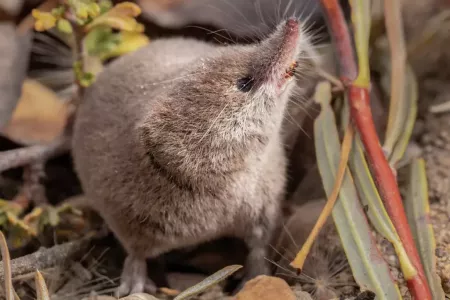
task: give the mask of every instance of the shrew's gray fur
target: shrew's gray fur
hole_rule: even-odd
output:
[[[155,257],[170,250],[188,246],[227,235],[243,238],[248,244],[250,252],[246,266],[246,279],[269,272],[265,262],[266,248],[277,219],[285,185],[285,157],[281,136],[283,113],[293,89],[292,81],[285,82],[286,71],[292,62],[308,51],[309,44],[294,19],[280,25],[277,30],[262,43],[250,46],[214,46],[195,40],[179,38],[156,40],[143,49],[118,59],[105,69],[92,87],[88,89],[77,114],[73,143],[73,155],[76,169],[86,195],[128,252],[119,293],[140,292],[146,288],[154,292],[155,286],[147,278],[145,259]],[[252,87],[248,92],[240,89],[237,83],[240,78],[247,78]]]

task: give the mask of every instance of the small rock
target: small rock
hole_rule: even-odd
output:
[[[280,278],[261,275],[251,280],[245,284],[243,288],[236,296],[233,300],[271,300],[275,299],[292,300],[296,300],[296,297],[289,286],[285,281]]]
[[[440,258],[444,257],[447,253],[446,252],[443,248],[439,247],[437,247],[435,251],[436,256]]]
[[[294,291],[296,299],[297,300],[313,300],[310,294],[306,292],[302,291],[297,291],[299,290],[295,291]]]

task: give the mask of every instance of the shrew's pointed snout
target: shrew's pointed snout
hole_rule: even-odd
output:
[[[289,18],[278,26],[275,32],[264,41],[263,41],[258,50],[261,55],[256,68],[257,70],[256,78],[258,82],[271,88],[271,90],[281,90],[290,79],[292,78],[295,71],[296,60],[299,53],[299,49],[301,30],[299,20],[295,18]]]
[[[291,32],[295,34],[298,34],[299,27],[299,23],[298,19],[294,18],[289,18],[286,22],[285,26],[286,30]]]

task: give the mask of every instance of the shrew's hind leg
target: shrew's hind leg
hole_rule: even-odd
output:
[[[251,230],[244,239],[249,249],[249,253],[245,263],[245,273],[244,277],[233,293],[234,294],[240,290],[245,284],[248,281],[259,275],[270,275],[270,269],[267,260],[267,248],[273,232],[276,219],[275,216],[269,216],[263,215],[260,222],[257,225],[253,226]]]
[[[147,266],[145,258],[140,258],[128,255],[125,260],[125,261],[121,277],[121,283],[116,292],[117,297],[122,297],[130,294],[146,292],[151,293],[155,293],[157,289],[155,284],[147,277]]]

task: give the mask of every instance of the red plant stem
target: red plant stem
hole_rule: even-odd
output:
[[[341,81],[345,84],[347,84],[354,80],[358,74],[355,55],[353,48],[353,42],[346,26],[341,22],[345,22],[344,16],[340,5],[335,1],[321,0],[322,4],[325,9],[328,19],[328,25],[332,33],[333,42],[335,43],[338,56],[339,69]]]
[[[382,198],[393,223],[408,255],[417,271],[417,276],[406,281],[414,299],[432,299],[431,295],[424,272],[408,223],[395,177],[380,146],[374,124],[370,107],[368,89],[350,86],[348,91],[351,108],[351,114],[356,125],[365,148]]]
[[[340,75],[341,79],[347,86],[348,95],[352,118],[357,128],[367,154],[368,160],[371,166],[373,174],[385,206],[390,217],[404,246],[406,252],[416,269],[417,275],[407,280],[408,287],[414,299],[419,300],[433,300],[418,253],[414,243],[412,235],[406,216],[396,179],[382,150],[374,125],[369,100],[369,95],[368,88],[355,86],[348,82],[356,77],[357,65],[353,49],[353,45],[349,31],[340,6],[337,0],[321,0],[323,6],[327,15],[329,26],[335,42],[339,56],[340,64]]]

